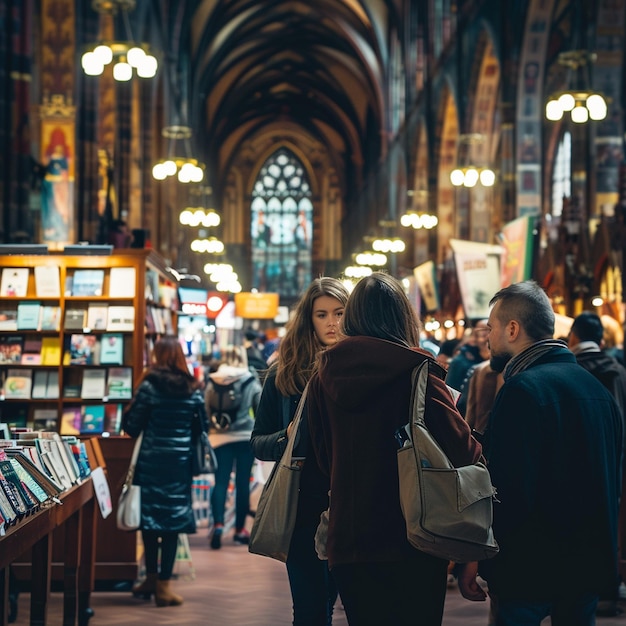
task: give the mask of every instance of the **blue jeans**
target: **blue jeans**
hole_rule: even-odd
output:
[[[293,606],[293,626],[331,626],[333,609],[337,595],[336,587],[328,568],[328,563],[319,559],[314,546],[314,535],[318,524],[295,528],[291,541],[286,565],[291,591]]]
[[[540,626],[541,621],[550,615],[552,626],[592,626],[596,625],[595,614],[599,596],[591,594],[581,594],[575,596],[559,598],[548,602],[539,602],[517,601],[498,599],[497,619],[496,626]]]
[[[211,495],[211,508],[214,524],[223,524],[227,494],[232,470],[235,464],[235,529],[240,530],[244,528],[246,518],[249,512],[250,490],[250,479],[254,456],[248,440],[225,444],[214,448],[218,465],[215,477],[215,485]]]

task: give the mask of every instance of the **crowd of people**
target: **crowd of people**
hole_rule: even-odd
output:
[[[462,339],[425,345],[420,321],[400,282],[382,271],[360,280],[350,294],[338,279],[323,277],[314,280],[299,300],[282,339],[266,355],[257,332],[249,330],[241,347],[226,349],[208,364],[203,384],[191,377],[177,338],[164,338],[155,344],[153,358],[124,417],[124,430],[133,437],[145,433],[135,475],[143,493],[141,530],[146,560],[146,578],[132,589],[135,596],[154,597],[158,606],[177,605],[184,600],[169,587],[178,533],[196,532],[191,505],[192,469],[181,456],[190,448],[197,428],[207,431],[219,463],[211,496],[212,527],[208,543],[213,550],[222,547],[226,496],[231,479],[235,486],[234,542],[249,543],[246,519],[250,512],[250,476],[255,459],[279,462],[289,440],[295,436],[295,455],[303,461],[296,520],[286,563],[295,626],[326,626],[332,624],[333,608],[339,597],[350,625],[441,625],[447,585],[457,580],[461,595],[472,601],[490,600],[489,626],[539,626],[548,615],[555,626],[593,626],[596,614],[616,614],[620,582],[618,571],[618,522],[622,484],[622,458],[625,440],[626,370],[620,361],[605,350],[602,319],[589,311],[577,316],[567,337],[555,337],[555,315],[547,295],[533,280],[510,285],[492,296],[490,318],[475,321]],[[428,428],[456,468],[484,461],[497,491],[493,506],[493,530],[501,550],[494,558],[476,563],[454,563],[419,551],[409,543],[400,503],[395,434],[406,422],[412,400],[412,371],[427,359],[445,366],[429,374],[425,417]],[[330,510],[325,561],[315,551],[315,535],[322,511]],[[294,433],[293,417],[306,387],[305,418]],[[458,401],[445,384],[461,392]],[[170,454],[177,455],[178,464],[166,462]],[[434,372],[448,370],[445,379]]]

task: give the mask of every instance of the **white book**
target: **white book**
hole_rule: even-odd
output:
[[[36,266],[34,269],[36,295],[39,297],[60,297],[60,276],[58,267],[50,265],[51,266]]]
[[[92,330],[105,330],[107,325],[108,317],[108,305],[103,305],[89,304],[87,312],[87,327]]]
[[[58,399],[60,391],[59,388],[59,374],[58,370],[50,370],[48,373],[46,397],[50,399]]]
[[[2,277],[0,283],[0,296],[5,297],[25,297],[27,294],[28,286],[29,268],[4,268],[2,271]]]
[[[132,396],[132,368],[128,367],[109,367],[107,386],[107,395],[108,399],[130,399]]]
[[[81,397],[84,399],[101,399],[105,396],[106,386],[106,370],[102,368],[103,369],[85,369],[83,373],[81,391]]]
[[[114,267],[110,269],[109,278],[109,297],[134,298],[135,294],[136,278],[135,267]]]
[[[135,327],[135,311],[133,306],[109,306],[108,311],[107,331],[133,331]]]

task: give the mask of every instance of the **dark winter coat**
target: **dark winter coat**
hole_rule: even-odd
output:
[[[153,368],[137,389],[133,400],[123,417],[123,428],[131,437],[136,437],[143,431],[143,440],[135,471],[134,483],[141,486],[141,529],[146,530],[169,531],[189,534],[195,532],[195,523],[191,499],[192,474],[191,457],[192,435],[194,415],[198,415],[205,432],[208,426],[203,396],[193,379],[165,368]]]
[[[353,563],[401,561],[411,557],[415,550],[406,539],[406,525],[400,506],[396,440],[393,433],[409,421],[412,371],[427,358],[432,361],[425,418],[429,428],[455,466],[469,465],[481,456],[481,446],[471,435],[469,427],[455,408],[453,399],[442,379],[446,372],[425,352],[373,337],[347,337],[322,354],[319,373],[312,378],[309,391],[309,422],[311,445],[321,468],[330,476],[331,502],[327,548],[330,566]]]
[[[616,403],[600,382],[577,364],[574,355],[565,348],[557,347],[540,357],[526,369],[508,378],[497,395],[491,414],[485,440],[489,470],[500,501],[494,505],[494,533],[501,549],[497,556],[480,564],[480,573],[488,582],[491,591],[502,598],[537,601],[548,600],[560,594],[578,594],[588,592],[614,592],[617,576],[617,530],[619,498],[621,491],[621,416]]]
[[[287,444],[286,428],[294,416],[300,400],[300,395],[282,396],[276,387],[276,367],[271,367],[265,380],[256,415],[255,423],[251,438],[251,444],[254,455],[261,460],[272,461],[279,461],[283,454]],[[300,480],[300,495],[298,499],[298,508],[295,525],[296,528],[319,523],[320,514],[328,507],[328,495],[329,485],[328,478],[321,473],[314,455],[310,452],[308,428],[305,408],[293,455],[305,457]]]

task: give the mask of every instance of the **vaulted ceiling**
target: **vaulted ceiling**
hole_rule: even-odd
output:
[[[361,163],[364,153],[379,158],[367,144],[374,141],[374,152],[380,151],[385,123],[383,87],[386,79],[387,31],[391,10],[383,0],[267,0],[202,0],[168,4],[162,25],[169,50],[174,97],[179,96],[178,106],[188,107],[186,116],[195,133],[194,143],[212,165],[214,176],[219,177],[235,156],[242,143],[271,124],[294,124],[313,137],[344,163]]]

